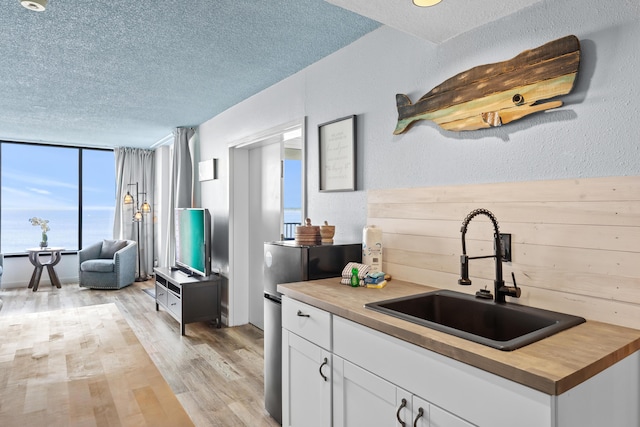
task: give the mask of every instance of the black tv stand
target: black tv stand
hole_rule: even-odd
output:
[[[195,273],[188,269],[188,268],[177,266],[174,266],[170,267],[170,269],[173,273],[173,271],[178,271],[190,277],[195,276]]]
[[[181,334],[185,336],[185,324],[194,322],[215,320],[218,328],[221,328],[221,281],[219,276],[211,275],[206,277],[193,275],[186,278],[183,269],[171,267],[154,268],[156,275],[156,312],[161,306],[180,323]]]

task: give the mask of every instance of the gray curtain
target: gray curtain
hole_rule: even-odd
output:
[[[191,127],[179,127],[174,130],[174,142],[170,152],[170,159],[171,165],[169,182],[171,183],[170,189],[167,198],[168,203],[163,206],[163,216],[168,218],[168,226],[165,231],[162,241],[167,242],[175,242],[174,211],[175,208],[184,208],[193,207],[193,169],[191,151],[192,147],[195,143],[196,133],[196,129]],[[173,244],[168,244],[165,252],[165,259],[161,260],[161,265],[168,266],[174,265],[175,253]]]
[[[172,173],[174,177],[173,184],[173,191],[175,195],[175,201],[174,208],[186,208],[193,207],[193,170],[191,152],[190,148],[195,138],[195,128],[176,128],[174,132],[174,141],[172,165]]]
[[[139,254],[139,262],[137,268],[137,280],[146,279],[153,273],[154,257],[154,215],[153,211],[154,203],[154,151],[133,148],[121,147],[115,149],[116,178],[117,182],[116,195],[117,199],[113,232],[114,238],[134,240],[138,242]],[[143,219],[139,222],[134,222],[133,217],[135,210],[140,208],[145,201],[151,205],[151,212],[142,215]],[[134,197],[134,204],[125,205],[123,201],[127,191]]]

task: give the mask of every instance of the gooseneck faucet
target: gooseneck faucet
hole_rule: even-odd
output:
[[[506,302],[505,296],[520,297],[521,291],[517,286],[514,279],[514,287],[505,286],[502,269],[502,252],[500,239],[499,226],[496,218],[488,209],[476,209],[469,213],[462,223],[461,231],[462,235],[461,275],[458,284],[468,286],[472,283],[469,277],[469,269],[468,264],[471,259],[495,258],[495,273],[494,288],[495,302],[502,303]],[[471,220],[478,215],[486,215],[491,221],[494,228],[494,247],[495,251],[494,255],[470,257],[466,253],[466,237],[467,228]]]

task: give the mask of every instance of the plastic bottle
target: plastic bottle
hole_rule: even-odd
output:
[[[350,282],[352,287],[358,287],[360,286],[360,282],[358,274],[358,269],[356,268],[352,268],[351,277],[351,282]]]

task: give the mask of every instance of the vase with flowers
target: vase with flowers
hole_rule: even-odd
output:
[[[48,245],[48,238],[47,233],[50,229],[49,225],[49,220],[42,219],[37,217],[33,217],[29,219],[33,227],[34,226],[40,226],[42,235],[41,236],[40,248],[46,248]]]

